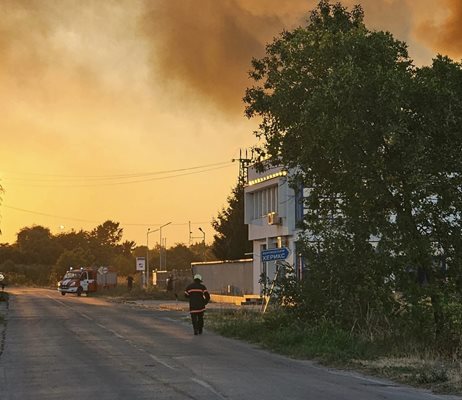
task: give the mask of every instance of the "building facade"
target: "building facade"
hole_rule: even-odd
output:
[[[285,261],[294,266],[299,277],[302,273],[302,261],[297,254],[296,243],[298,235],[297,222],[303,213],[302,204],[297,194],[289,185],[289,174],[280,167],[274,167],[261,172],[250,166],[247,172],[248,179],[245,189],[245,222],[249,228],[249,238],[253,243],[253,293],[261,293],[264,288],[261,278],[266,276],[270,282],[274,277],[276,272],[276,261],[263,262],[261,255],[264,250],[280,248],[287,248],[289,253]]]

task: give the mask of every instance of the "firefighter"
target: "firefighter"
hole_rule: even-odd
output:
[[[185,290],[185,295],[189,300],[191,318],[194,332],[194,335],[202,334],[203,330],[204,323],[204,319],[203,319],[206,306],[210,299],[210,296],[206,287],[202,283],[202,279],[201,275],[197,274],[194,277],[194,281],[190,284],[189,284]]]

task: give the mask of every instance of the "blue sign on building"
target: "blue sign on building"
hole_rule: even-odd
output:
[[[276,248],[264,250],[261,253],[261,261],[264,262],[283,260],[287,258],[289,254],[289,252],[288,248],[284,247],[280,248]]]

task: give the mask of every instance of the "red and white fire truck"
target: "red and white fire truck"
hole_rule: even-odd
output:
[[[67,293],[73,293],[80,297],[82,293],[88,294],[92,292],[96,292],[98,289],[114,287],[117,285],[117,273],[112,271],[107,267],[102,267],[98,268],[91,268],[69,269],[59,283],[58,281],[58,290],[63,296]]]

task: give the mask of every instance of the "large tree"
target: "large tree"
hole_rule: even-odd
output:
[[[212,251],[217,258],[223,260],[229,260],[245,258],[252,250],[252,245],[248,238],[248,227],[244,222],[244,186],[239,182],[234,188],[231,195],[228,198],[228,207],[223,209],[213,221],[212,225],[217,233],[214,237],[214,241],[212,245]]]
[[[17,236],[17,247],[20,253],[23,262],[29,264],[53,265],[58,258],[62,250],[61,246],[57,243],[53,241],[53,236],[48,228],[41,226],[33,226],[21,229]]]
[[[97,265],[111,265],[115,254],[123,252],[120,243],[123,236],[123,228],[120,227],[120,223],[108,220],[98,226],[90,232],[89,237],[90,248],[95,257],[95,261]]]
[[[462,134],[462,65],[439,55],[429,67],[418,68],[410,61],[405,43],[395,40],[389,32],[370,31],[365,25],[363,10],[358,5],[350,12],[339,3],[334,5],[324,0],[312,11],[306,26],[282,34],[267,46],[267,55],[261,59],[254,59],[251,76],[257,84],[246,91],[247,117],[261,117],[258,135],[266,140],[260,152],[274,162],[297,170],[295,183],[311,189],[305,200],[306,214],[304,227],[311,231],[305,238],[305,255],[311,264],[312,276],[320,280],[313,285],[336,282],[336,286],[324,291],[327,302],[340,295],[351,304],[353,315],[365,317],[371,300],[387,286],[382,301],[389,299],[393,290],[398,289],[414,304],[431,297],[436,325],[441,325],[443,297],[456,295],[462,269],[461,209],[462,205]],[[371,238],[377,238],[377,248],[373,244]],[[416,279],[408,279],[414,272]],[[344,274],[346,267],[350,276]]]

